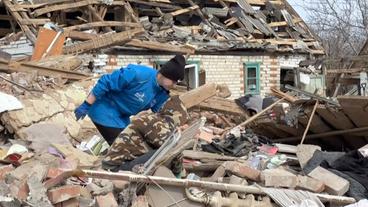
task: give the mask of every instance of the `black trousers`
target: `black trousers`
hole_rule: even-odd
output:
[[[119,134],[125,129],[123,128],[119,128],[109,127],[98,124],[94,122],[93,122],[96,127],[105,140],[107,141],[109,145],[111,145]]]

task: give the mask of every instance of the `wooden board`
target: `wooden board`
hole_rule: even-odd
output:
[[[357,127],[363,127],[368,126],[368,97],[354,96],[340,96],[339,95],[338,100],[344,112],[353,122]]]
[[[351,129],[355,127],[354,125],[348,117],[341,111],[334,109],[333,108],[329,109],[323,106],[321,106],[316,109],[318,115],[336,129]]]
[[[35,46],[35,47],[31,60],[33,61],[40,60],[43,55],[58,33],[56,31],[43,28],[41,28],[38,33],[37,40]],[[48,56],[54,56],[61,55],[62,53],[64,43],[65,39],[65,37],[62,33],[58,38],[50,51],[49,50]]]
[[[345,114],[345,113],[340,110],[335,110],[337,109],[331,108],[329,109],[323,106],[324,107],[320,106],[322,107],[317,108],[317,111],[318,115],[336,129],[342,130],[345,129],[351,129],[355,128],[355,126],[352,122]],[[353,149],[356,149],[362,146],[366,143],[365,139],[362,137],[351,135],[342,135],[343,139],[346,144],[346,147]]]
[[[312,120],[309,130],[308,135],[311,132],[315,134],[332,131],[333,129],[324,122],[321,117],[317,114],[315,114]],[[345,144],[341,138],[337,136],[335,137],[329,137],[325,139],[330,141],[324,141],[322,140],[324,139],[319,139],[323,145],[328,146],[332,149],[341,149]],[[304,117],[299,118],[299,122],[305,127],[306,126],[310,116],[312,109],[310,106],[309,108],[305,109],[307,116],[302,116]],[[332,143],[331,141],[332,139],[333,141]],[[307,138],[306,141],[308,140]]]

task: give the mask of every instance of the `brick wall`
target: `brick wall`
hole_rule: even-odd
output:
[[[204,55],[195,55],[190,57],[188,61],[198,62],[200,69],[206,71],[206,82],[210,83],[227,84],[232,93],[232,98],[238,98],[244,94],[244,64],[249,63],[259,63],[260,67],[260,95],[265,96],[270,93],[271,87],[280,87],[280,67],[296,67],[300,61],[307,58],[301,55],[289,56],[242,56]],[[168,61],[173,55],[117,55],[115,56],[108,56],[106,70],[111,70],[125,66],[131,63],[137,64],[138,63],[153,66],[155,61]]]

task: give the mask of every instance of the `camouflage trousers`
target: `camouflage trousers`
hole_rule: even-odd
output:
[[[155,114],[151,113],[135,118],[119,135],[111,146],[103,160],[103,163],[110,165],[120,165],[124,162],[132,160],[146,153],[152,149],[157,149],[162,145],[177,126],[179,126],[188,120],[188,113],[178,97],[172,97],[164,106],[160,113]]]

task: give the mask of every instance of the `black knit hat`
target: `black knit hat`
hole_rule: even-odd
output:
[[[183,80],[184,78],[185,63],[185,59],[183,55],[176,55],[176,56],[164,64],[159,71],[163,76],[176,82],[179,80]]]

